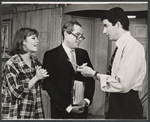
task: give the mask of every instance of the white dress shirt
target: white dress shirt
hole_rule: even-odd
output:
[[[70,54],[71,50],[74,50],[69,48],[70,47],[67,47],[63,42],[62,45],[70,60],[71,60],[71,52]],[[66,110],[69,114],[70,113],[73,107],[71,106],[73,105],[69,105]],[[86,98],[83,99],[88,103],[88,106],[90,104],[90,100]],[[75,55],[75,60],[76,58],[76,53]]]
[[[127,32],[119,38],[115,43],[118,48],[112,67],[112,71],[111,76],[109,75],[99,74],[101,84],[101,88],[103,91],[112,92],[118,92],[125,93],[132,89],[136,91],[141,91],[142,89],[142,84],[145,77],[146,71],[146,67],[145,52],[144,48],[136,39],[131,36],[130,32]]]
[[[71,50],[74,50],[69,48],[70,47],[67,47],[63,42],[62,45],[64,49],[67,54],[67,55],[71,61],[71,52],[70,54]],[[76,56],[75,54],[75,58],[76,60]]]

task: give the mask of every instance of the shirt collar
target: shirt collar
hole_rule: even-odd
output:
[[[117,43],[115,43],[118,48],[123,42],[124,44],[125,39],[129,36],[131,36],[131,35],[129,31],[127,32],[120,37],[116,42]]]
[[[63,42],[62,45],[66,53],[69,54],[71,50],[69,47],[67,47]]]

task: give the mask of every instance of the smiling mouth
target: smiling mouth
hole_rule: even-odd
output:
[[[36,47],[38,47],[38,44],[33,45]]]

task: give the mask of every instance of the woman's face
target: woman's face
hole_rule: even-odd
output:
[[[23,45],[25,51],[30,52],[32,53],[37,51],[39,41],[36,35],[33,35],[29,36],[24,40]]]

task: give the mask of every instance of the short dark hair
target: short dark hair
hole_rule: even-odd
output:
[[[116,8],[113,8],[104,13],[103,17],[101,18],[102,22],[104,19],[108,19],[108,21],[112,23],[113,27],[118,21],[121,23],[123,29],[128,31],[129,29],[129,20],[127,16],[127,15],[123,9],[119,7],[114,7]]]
[[[65,31],[70,32],[74,31],[74,25],[78,25],[78,26],[82,27],[80,23],[76,21],[69,21],[65,23],[62,28],[62,33],[63,39],[64,41],[64,33]]]
[[[22,28],[18,30],[17,30],[15,34],[14,33],[14,37],[12,47],[10,53],[10,55],[21,54],[23,54],[28,53],[24,50],[23,46],[23,42],[28,36],[35,35],[38,37],[38,31],[34,29],[28,28]]]

